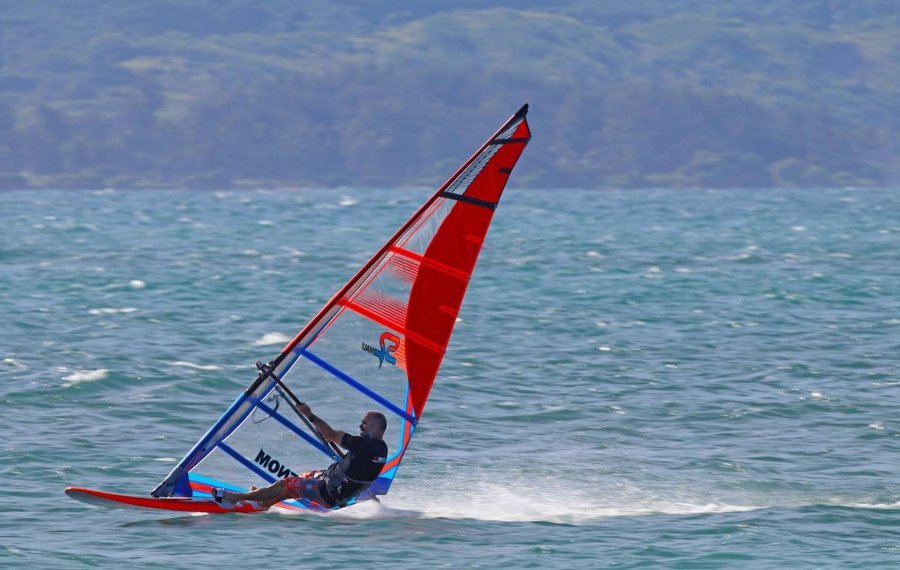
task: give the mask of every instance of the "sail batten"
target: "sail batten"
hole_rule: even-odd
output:
[[[443,354],[445,350],[443,346],[437,341],[431,340],[420,335],[400,324],[400,321],[392,320],[385,315],[372,311],[365,307],[350,301],[344,301],[341,304],[354,312],[372,321],[406,336],[409,340],[414,341],[438,353]]]
[[[268,474],[248,459],[226,444],[220,442],[219,447],[242,465],[255,473],[269,483],[274,483],[277,479],[273,476]]]
[[[465,272],[443,264],[435,260],[426,258],[409,250],[399,247],[392,247],[391,251],[408,258],[418,263],[417,267],[423,264],[439,270],[452,277],[463,280],[468,280],[470,276]],[[410,282],[414,281],[413,278]]]
[[[417,423],[416,418],[408,414],[395,404],[383,396],[370,389],[353,377],[312,353],[308,351],[304,351],[302,355],[337,378],[344,382],[376,402],[381,404],[398,416],[414,424]]]
[[[491,202],[459,194],[455,194],[448,192],[444,192],[442,197],[467,203],[487,208],[492,211],[496,209],[497,202]]]
[[[418,424],[448,346],[477,259],[507,180],[531,135],[524,106],[499,128],[481,147],[448,178],[267,365],[259,364],[259,375],[153,492],[155,496],[189,496],[194,493],[208,493],[211,485],[241,490],[291,474],[324,467],[322,453],[330,459],[336,457],[312,426],[296,424],[282,412],[301,398],[338,430],[355,425],[368,410],[380,411],[390,417],[384,438],[390,451],[381,474],[357,501],[388,492]],[[304,502],[289,501],[295,507],[317,508]]]
[[[268,414],[268,416],[274,419],[280,423],[285,427],[297,435],[329,457],[335,456],[321,441],[308,434],[307,432],[301,429],[295,424],[291,422],[281,414],[261,401],[256,402],[257,408]]]

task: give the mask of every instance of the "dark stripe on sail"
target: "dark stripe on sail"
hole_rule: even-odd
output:
[[[519,143],[523,144],[529,142],[530,138],[525,137],[516,138],[498,139],[493,140],[488,143],[490,145],[501,145],[515,143]]]
[[[335,455],[318,440],[314,438],[288,420],[268,405],[261,401],[256,401],[257,407],[267,413],[271,417],[275,419],[284,426],[305,440],[306,442],[315,447],[333,459],[338,459]]]
[[[223,442],[221,442],[218,447],[247,468],[252,471],[271,484],[275,482],[277,479],[263,470],[257,465],[252,462],[235,450]]]
[[[359,391],[373,400],[379,403],[415,426],[418,420],[379,394],[370,389],[355,379],[314,354],[308,350],[304,350],[300,354],[320,367]]]
[[[491,202],[475,198],[460,194],[456,194],[447,192],[443,192],[441,195],[442,197],[459,201],[480,206],[485,207],[493,211],[496,209],[497,203],[495,202]]]

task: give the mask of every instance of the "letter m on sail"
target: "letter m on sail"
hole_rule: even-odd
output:
[[[261,448],[254,461],[259,464],[265,468],[267,468],[271,460],[271,456],[265,453],[265,451]]]

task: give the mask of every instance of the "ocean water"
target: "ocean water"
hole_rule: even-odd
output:
[[[38,568],[896,568],[900,561],[900,191],[890,189],[631,191],[523,190],[512,187],[499,208],[426,412],[392,491],[380,504],[364,504],[330,516],[282,514],[199,516],[95,508],[66,498],[62,489],[72,484],[140,495],[149,492],[255,375],[255,360],[268,360],[422,201],[431,190],[350,189],[225,192],[0,192],[0,471],[0,568]]]

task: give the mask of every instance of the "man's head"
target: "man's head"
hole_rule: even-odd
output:
[[[359,427],[360,429],[360,435],[369,437],[375,439],[381,439],[387,427],[387,421],[385,416],[381,412],[369,411],[363,418]]]

